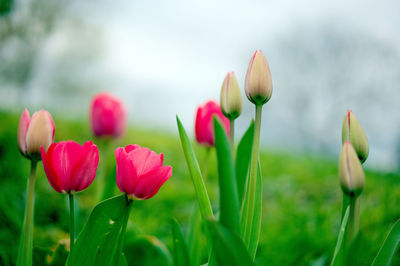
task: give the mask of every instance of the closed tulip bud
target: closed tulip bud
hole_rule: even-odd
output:
[[[343,145],[339,160],[339,178],[341,187],[344,193],[348,194],[347,195],[356,197],[361,194],[364,187],[365,179],[364,172],[362,166],[352,145],[348,140]]]
[[[262,105],[269,101],[272,95],[273,88],[272,85],[272,80],[270,70],[268,63],[266,59],[260,50],[257,50],[252,57],[249,64],[246,76],[245,83],[245,92],[248,99],[252,102],[257,105]]]
[[[228,72],[224,80],[222,85],[220,97],[220,101],[221,109],[223,113],[229,120],[233,120],[237,118],[241,114],[242,108],[242,100],[238,83],[236,78],[233,72]]]
[[[230,132],[229,121],[223,114],[220,107],[218,103],[212,100],[210,100],[205,103],[197,108],[195,126],[195,133],[197,142],[202,145],[210,147],[214,146],[214,133],[213,116],[217,116],[221,121],[223,125],[226,130],[228,137]]]
[[[83,146],[73,141],[64,141],[57,143],[53,143],[46,152],[42,147],[41,154],[45,173],[51,186],[59,193],[66,193],[77,192],[86,189],[93,181],[96,175],[99,159],[99,154],[97,146],[90,141],[85,142]]]
[[[55,129],[55,125],[53,120],[51,116],[47,111],[43,110],[38,111],[33,114],[31,119],[29,112],[26,108],[22,114],[20,118],[18,130],[18,144],[20,152],[26,157],[32,160],[41,160],[41,147],[43,147],[46,151],[54,141]]]
[[[115,150],[115,154],[117,165],[116,175],[118,188],[123,192],[127,194],[128,198],[133,199],[148,199],[154,196],[158,192],[160,188],[172,175],[172,166],[163,166],[163,154],[158,154],[147,148],[143,148],[138,145],[129,145],[124,148],[120,147]]]
[[[103,136],[114,137],[114,138],[122,136],[125,130],[126,120],[126,110],[123,102],[119,99],[108,93],[102,93],[95,95],[92,101],[90,111],[90,119],[93,132],[95,136],[99,137]]]
[[[346,115],[343,122],[342,133],[342,143],[347,142],[345,141],[350,141],[354,148],[356,152],[361,163],[364,163],[368,156],[369,152],[369,144],[367,138],[361,125],[355,115],[351,111],[347,111]]]

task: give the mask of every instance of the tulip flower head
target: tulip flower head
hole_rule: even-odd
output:
[[[356,197],[361,194],[362,190],[363,190],[365,181],[365,177],[363,169],[355,151],[352,145],[348,140],[343,145],[339,160],[339,178],[340,182],[343,192],[350,196],[354,196]]]
[[[93,132],[95,136],[100,137],[102,136],[119,137],[123,134],[125,130],[126,120],[126,109],[123,104],[121,100],[108,93],[101,93],[94,96],[91,104],[90,115],[90,119]]]
[[[154,196],[158,192],[160,188],[172,175],[172,166],[163,166],[163,154],[158,154],[147,148],[140,147],[139,145],[129,145],[124,148],[120,147],[115,150],[115,152],[117,167],[116,173],[117,177],[117,185],[121,191],[127,194],[128,198],[133,199],[148,199]]]
[[[42,110],[34,113],[31,118],[29,112],[26,108],[22,114],[20,118],[18,130],[18,143],[19,149],[22,155],[32,160],[41,160],[41,148],[42,146],[46,151],[54,141],[55,131],[55,125],[53,120],[49,112]]]
[[[99,154],[97,146],[90,141],[85,142],[83,146],[73,141],[61,141],[63,142],[53,143],[46,152],[42,147],[41,154],[45,173],[51,186],[59,193],[68,193],[81,191],[87,188],[93,181],[96,175],[99,159]]]
[[[272,95],[273,88],[272,85],[272,80],[269,65],[266,59],[260,50],[257,50],[252,57],[249,64],[245,80],[245,92],[248,99],[252,102],[257,105],[262,105],[268,102]]]
[[[221,90],[220,99],[221,109],[223,113],[229,120],[233,120],[237,118],[241,114],[242,108],[242,100],[238,83],[236,78],[233,72],[228,72],[223,82]]]
[[[351,142],[361,162],[364,163],[368,156],[369,152],[369,144],[367,138],[363,129],[361,125],[356,117],[351,110],[347,111],[347,112],[343,122],[342,133],[342,143],[349,141]]]
[[[201,145],[207,146],[211,147],[214,146],[214,135],[213,116],[217,116],[220,120],[226,130],[228,137],[230,132],[229,121],[223,114],[221,109],[218,103],[212,100],[210,100],[205,103],[197,108],[196,118],[195,125],[195,133],[197,142]]]

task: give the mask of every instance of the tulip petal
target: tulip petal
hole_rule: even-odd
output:
[[[138,198],[144,199],[148,199],[154,196],[158,192],[160,188],[172,175],[172,166],[164,166],[156,169],[140,177],[135,188],[134,195]]]
[[[72,182],[71,173],[72,169],[80,160],[83,155],[83,147],[77,143],[72,141],[67,141],[65,142],[59,142],[55,147],[52,156],[52,162],[53,168],[59,178],[61,186],[65,191],[70,191],[72,188]]]
[[[129,152],[128,157],[131,159],[136,170],[137,175],[140,176],[145,174],[151,171],[156,168],[161,167],[163,162],[158,154],[151,150],[147,148],[141,148],[141,147]]]
[[[125,149],[120,147],[115,150],[115,155],[117,164],[116,171],[117,180],[117,184],[120,190],[128,194],[133,194],[135,181],[136,181],[136,171],[131,160],[128,158],[128,154]]]
[[[79,161],[72,167],[71,174],[71,185],[70,189],[74,191],[79,191],[83,190],[89,186],[93,181],[96,175],[96,172],[99,160],[99,154],[97,146],[90,141],[84,143],[81,156]]]
[[[62,193],[63,193],[59,178],[53,168],[52,164],[52,160],[51,160],[54,149],[56,147],[56,143],[53,143],[49,148],[46,153],[43,147],[41,147],[41,154],[44,170],[46,174],[48,180],[50,184],[57,192]]]
[[[23,155],[26,155],[27,149],[26,140],[26,136],[31,119],[30,116],[29,111],[26,109],[25,109],[22,114],[20,118],[18,129],[18,139],[17,137],[19,149]]]

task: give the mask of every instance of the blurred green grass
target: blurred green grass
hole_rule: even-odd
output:
[[[326,158],[305,154],[293,154],[263,149],[261,156],[262,171],[264,179],[263,202],[263,224],[260,244],[257,255],[257,262],[261,265],[310,265],[314,263],[329,262],[336,243],[341,207],[341,193],[338,183],[336,158]],[[92,136],[87,121],[68,121],[56,116],[56,141],[67,140],[75,140],[82,144],[85,140],[93,140],[100,148],[100,164],[97,177],[90,188],[78,194],[76,198],[78,202],[77,231],[81,229],[91,210],[98,201],[99,193],[95,191],[100,185],[104,167],[112,170],[115,165],[113,150],[118,146],[137,144],[164,153],[165,163],[173,166],[173,176],[160,190],[156,196],[149,200],[135,202],[128,226],[128,238],[134,235],[154,235],[162,241],[171,249],[171,237],[170,218],[176,217],[187,234],[189,220],[195,207],[195,197],[192,184],[177,134],[170,134],[148,129],[130,128],[122,139],[109,143],[107,150],[105,142]],[[23,220],[27,179],[29,171],[30,162],[19,154],[16,140],[19,115],[4,112],[0,113],[0,265],[15,265],[21,226]],[[362,196],[361,210],[362,256],[356,259],[358,265],[368,265],[376,254],[390,227],[400,215],[400,174],[366,171],[366,186]],[[42,164],[39,164],[36,187],[34,242],[34,260],[37,265],[42,265],[44,259],[62,238],[68,238],[68,210],[67,197],[54,191],[50,186],[44,174]],[[213,151],[207,179],[207,186],[215,212],[218,207],[218,197],[215,155]],[[201,165],[205,154],[204,150],[194,144]],[[400,256],[397,254],[393,265],[400,265]]]

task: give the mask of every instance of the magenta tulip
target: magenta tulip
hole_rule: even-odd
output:
[[[117,184],[120,190],[128,195],[129,199],[148,199],[154,196],[158,192],[160,188],[172,175],[172,166],[163,166],[163,154],[158,154],[147,148],[140,147],[139,145],[129,145],[124,148],[120,147],[115,150],[115,153],[117,165],[116,176],[117,174]]]
[[[41,152],[42,145],[46,151],[54,141],[55,129],[55,125],[53,120],[48,111],[42,110],[35,112],[31,118],[28,110],[26,108],[22,114],[20,118],[18,130],[18,144],[20,152],[26,157],[32,159],[36,160],[40,160]]]
[[[126,109],[123,104],[121,100],[108,93],[101,93],[94,96],[91,105],[90,114],[90,118],[92,129],[94,135],[99,137],[104,136],[119,137],[123,134],[125,130],[126,120]]]
[[[68,193],[81,191],[88,187],[93,181],[96,175],[96,172],[99,160],[99,154],[97,146],[90,141],[85,142],[83,146],[73,141],[64,141],[57,143],[53,143],[49,148],[47,152],[42,148],[41,153],[44,169],[50,184],[58,193]]]
[[[196,118],[195,125],[195,129],[196,139],[199,144],[206,146],[214,146],[214,136],[213,117],[214,115],[218,117],[226,130],[228,137],[230,131],[229,124],[229,120],[224,116],[218,103],[212,100],[210,100],[205,103],[197,108]]]

